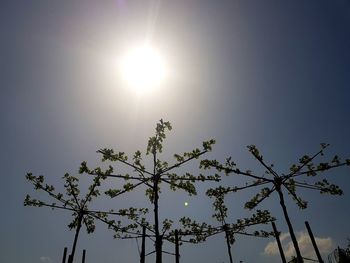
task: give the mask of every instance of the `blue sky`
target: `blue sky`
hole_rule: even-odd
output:
[[[86,160],[95,165],[99,165],[98,149],[106,147],[132,153],[137,149],[145,150],[148,137],[152,135],[155,123],[162,118],[171,122],[173,127],[165,146],[164,157],[200,146],[203,139],[216,138],[217,144],[207,157],[221,160],[230,155],[244,169],[260,170],[245,147],[250,144],[256,144],[269,162],[273,162],[280,172],[285,171],[305,153],[311,154],[319,149],[319,143],[326,142],[332,144],[326,156],[338,155],[349,158],[350,152],[348,137],[350,133],[349,115],[350,51],[350,2],[345,0],[321,1],[169,1],[2,1],[0,5],[1,54],[0,65],[0,107],[2,187],[0,200],[2,209],[0,230],[1,262],[60,262],[63,248],[71,245],[74,233],[68,230],[69,215],[56,210],[22,207],[26,193],[46,199],[44,194],[34,192],[24,178],[27,171],[46,176],[47,181],[55,185],[63,185],[61,178],[65,172],[76,173],[81,161]],[[327,174],[330,180],[340,185],[346,193],[341,197],[320,196],[316,193],[300,192],[309,202],[309,208],[302,212],[291,201],[288,206],[296,231],[305,231],[304,221],[308,220],[316,236],[321,238],[325,244],[345,246],[349,234],[349,170],[345,168]],[[138,96],[131,90],[125,88],[108,65],[125,48],[143,40],[149,37],[154,44],[167,52],[171,76],[157,92]],[[138,262],[136,241],[114,240],[104,225],[97,224],[96,233],[91,235],[81,234],[77,254],[87,248],[87,262]],[[203,195],[207,186],[201,184],[198,197],[189,198],[182,192],[170,193],[164,189],[161,198],[161,218],[191,216],[204,221],[211,216],[211,201]],[[193,246],[186,245],[181,250],[181,262],[228,262],[223,236],[218,236],[201,245]],[[257,239],[238,236],[233,251],[235,262],[279,262],[279,255],[264,255],[264,249],[273,239]],[[227,199],[232,220],[250,214],[241,207],[253,193],[246,192],[232,195]],[[143,205],[143,190],[117,201],[106,200],[94,205],[103,207]],[[276,198],[263,202],[260,208],[269,209],[277,219],[276,225],[283,233],[287,232]],[[233,177],[225,179],[224,185],[233,185],[244,182]],[[88,178],[81,178],[82,189],[89,184]],[[174,262],[170,256],[164,256],[164,262]],[[183,208],[184,201],[189,201],[189,207]],[[196,173],[194,165],[187,168]]]

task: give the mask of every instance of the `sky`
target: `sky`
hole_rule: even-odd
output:
[[[75,232],[67,230],[71,215],[62,211],[22,206],[26,194],[45,200],[50,200],[44,193],[36,192],[25,179],[26,172],[45,176],[47,182],[63,189],[62,176],[67,172],[76,176],[80,162],[85,160],[94,167],[100,165],[100,156],[95,152],[102,148],[111,148],[131,154],[139,149],[145,153],[148,138],[152,136],[156,122],[162,118],[172,123],[173,128],[164,145],[164,159],[201,145],[203,140],[215,138],[217,142],[212,151],[206,157],[223,161],[230,155],[242,169],[262,171],[247,150],[246,145],[255,144],[260,149],[266,161],[275,164],[276,170],[283,173],[303,155],[318,152],[320,143],[326,142],[331,144],[325,155],[330,158],[335,154],[349,159],[350,109],[349,105],[350,61],[350,4],[349,0],[289,1],[258,0],[244,1],[169,0],[129,1],[125,0],[103,1],[5,1],[0,2],[0,106],[1,148],[0,155],[2,187],[0,193],[1,215],[0,234],[0,262],[55,263],[61,262],[64,247],[71,247]],[[350,170],[345,167],[326,173],[329,181],[339,184],[344,191],[344,196],[325,196],[311,191],[300,191],[301,196],[310,202],[307,210],[301,210],[288,198],[287,204],[303,255],[314,258],[303,221],[309,221],[323,255],[328,255],[336,246],[345,247],[350,236],[349,218]],[[130,89],[120,79],[115,64],[126,49],[147,41],[166,55],[169,74],[157,89],[141,95]],[[79,261],[83,248],[87,250],[86,262],[138,262],[137,243],[133,240],[113,240],[113,233],[102,224],[97,223],[95,233],[88,235],[83,231],[80,237],[76,253]],[[210,199],[204,196],[209,184],[198,185],[198,197],[189,197],[181,190],[174,193],[164,188],[160,198],[161,218],[192,217],[199,221],[210,221],[213,212]],[[233,249],[234,262],[281,262],[273,238],[263,239],[237,236]],[[229,262],[223,236],[217,235],[198,245],[185,245],[181,247],[181,262]],[[93,204],[95,208],[109,209],[114,207],[149,206],[144,197],[144,188],[116,200],[105,198]],[[276,218],[276,226],[282,233],[284,248],[288,259],[292,254],[289,234],[275,195],[259,205],[259,209],[269,209]],[[251,214],[242,206],[253,195],[254,190],[230,195],[226,199],[231,222]],[[232,176],[224,179],[221,184],[228,186],[244,184],[245,179]],[[86,189],[91,181],[89,177],[80,177],[81,189]],[[195,173],[200,173],[195,163],[183,168]],[[117,186],[119,181],[110,181],[102,187],[110,188]],[[175,261],[170,255],[163,255],[164,263]],[[167,251],[173,252],[173,246],[165,245]],[[145,262],[153,262],[155,257],[149,256]],[[148,252],[153,249],[150,241],[147,245]],[[271,225],[265,225],[263,229],[271,231]]]

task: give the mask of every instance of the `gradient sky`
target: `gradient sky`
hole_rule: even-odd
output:
[[[258,145],[268,163],[272,161],[280,172],[285,171],[304,154],[317,152],[322,141],[332,144],[326,156],[337,154],[344,157],[350,157],[349,137],[350,131],[350,4],[349,0],[287,1],[260,0],[242,1],[169,0],[151,1],[22,1],[7,0],[0,2],[0,107],[2,187],[0,193],[1,215],[0,234],[0,262],[60,263],[64,246],[70,247],[75,233],[67,229],[70,217],[66,212],[42,208],[22,207],[26,193],[49,201],[43,193],[36,193],[24,177],[27,171],[45,175],[48,182],[61,187],[63,183],[61,179],[65,172],[76,173],[81,161],[86,160],[95,165],[99,165],[98,149],[106,147],[132,153],[138,149],[145,150],[148,137],[152,135],[156,122],[162,118],[171,122],[174,128],[165,145],[165,156],[193,149],[206,139],[215,138],[217,142],[213,152],[206,157],[222,160],[229,155],[244,169],[259,169],[245,147],[250,144]],[[350,217],[349,201],[350,187],[349,169],[343,168],[328,174],[330,181],[340,184],[345,193],[342,197],[321,196],[316,193],[300,192],[309,202],[309,208],[302,212],[292,202],[287,202],[296,232],[305,232],[304,221],[308,219],[315,235],[332,246],[345,246],[350,235],[349,221]],[[138,96],[123,86],[111,65],[121,51],[142,41],[146,38],[166,53],[171,74],[158,91]],[[83,248],[87,249],[87,262],[138,262],[137,245],[135,241],[114,240],[104,225],[97,224],[96,232],[91,235],[81,234],[77,250],[79,260]],[[161,217],[178,218],[184,216],[192,216],[200,221],[208,220],[212,212],[211,203],[203,194],[207,186],[201,184],[198,197],[189,198],[182,192],[170,193],[164,189],[160,201]],[[217,236],[200,245],[186,245],[181,248],[181,262],[228,262],[223,236]],[[258,239],[238,236],[233,248],[235,262],[280,262],[279,255],[264,255],[264,248],[274,239]],[[227,203],[232,221],[250,214],[241,208],[253,192],[244,192],[228,196]],[[143,205],[143,191],[139,190],[117,201],[107,199],[94,205],[101,207]],[[260,209],[269,209],[277,219],[277,226],[284,234],[287,230],[275,196],[261,204]],[[233,185],[244,182],[233,177],[224,180],[223,185]],[[172,257],[164,254],[164,263],[175,262]],[[81,186],[86,188],[89,182],[88,178],[81,178]],[[184,201],[189,201],[189,207],[184,207]],[[197,173],[193,165],[188,168]],[[171,252],[173,247],[165,246]]]

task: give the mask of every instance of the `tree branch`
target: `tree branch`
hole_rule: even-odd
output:
[[[78,198],[73,189],[72,191],[69,192],[73,195],[73,196],[76,203],[79,209],[81,209],[80,204],[78,200]],[[67,181],[68,183],[71,188],[72,189],[76,188],[72,185],[72,184],[70,180],[69,181],[67,177],[66,179],[66,183]]]
[[[201,156],[202,155],[208,152],[207,150],[201,152],[200,153],[190,157],[190,158],[187,159],[177,163],[167,168],[163,171],[161,172],[161,176],[162,175],[167,172],[186,163]]]
[[[64,198],[60,198],[56,195],[58,194],[55,194],[45,189],[41,184],[37,184],[38,187],[45,192],[49,194],[49,196],[53,197],[57,200],[64,204],[66,204],[70,206],[73,210],[75,209],[73,204],[68,200],[62,199]]]
[[[327,170],[343,166],[348,165],[345,161],[344,163],[341,163],[333,165],[329,165],[325,168],[321,168],[313,169],[299,173],[293,175],[293,177],[299,176],[310,173],[311,172],[315,172],[315,173],[319,172],[323,172]],[[286,177],[282,179],[284,180],[284,181],[290,178],[291,177]]]
[[[294,171],[286,176],[285,179],[287,179],[294,176],[295,175],[300,171],[301,171],[303,167],[304,167],[319,155],[322,154],[324,149],[330,145],[326,145],[326,146],[316,153],[308,160],[300,166]]]
[[[242,190],[256,186],[259,186],[270,183],[271,182],[268,181],[264,182],[256,182],[249,185],[244,186],[240,187],[234,187],[226,191],[228,192],[226,193],[230,192],[234,192]]]
[[[232,173],[231,172],[239,175],[243,175],[254,178],[260,180],[268,181],[269,182],[273,182],[273,180],[262,177],[257,176],[250,173],[244,172],[243,172],[239,169],[234,169],[222,166],[222,165],[211,164],[210,166],[211,166],[219,170],[223,170],[228,173]]]
[[[255,159],[256,159],[271,173],[275,178],[278,177],[280,176],[276,173],[278,172],[276,172],[264,162],[263,159],[262,155],[257,155],[253,152],[251,150],[251,152]]]
[[[128,166],[133,168],[137,171],[143,173],[144,173],[148,174],[152,176],[154,175],[152,173],[147,171],[148,170],[143,170],[136,166],[128,162],[118,158],[114,156],[118,161]],[[103,154],[108,154],[103,151],[103,150],[99,150],[96,152]],[[109,155],[111,155],[110,153]]]

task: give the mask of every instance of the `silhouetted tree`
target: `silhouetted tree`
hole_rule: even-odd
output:
[[[235,241],[235,234],[248,235],[258,237],[267,237],[273,234],[262,230],[251,233],[247,232],[246,229],[251,226],[262,224],[266,224],[271,222],[275,220],[270,214],[268,210],[259,210],[249,218],[238,219],[236,223],[231,225],[227,223],[227,219],[228,215],[227,213],[228,209],[224,202],[225,194],[225,189],[222,187],[218,187],[215,192],[211,190],[213,189],[209,189],[206,194],[210,197],[216,198],[213,204],[215,212],[213,216],[221,225],[224,232],[225,236],[230,263],[234,263],[233,262],[231,251],[231,245],[233,245]]]
[[[70,256],[68,260],[69,263],[73,263],[77,243],[81,227],[85,225],[88,234],[92,233],[95,229],[95,219],[99,220],[107,224],[112,227],[117,231],[125,233],[136,228],[134,223],[122,227],[121,221],[117,222],[108,218],[109,215],[127,216],[130,219],[135,219],[141,214],[148,212],[144,209],[137,209],[133,208],[125,209],[120,209],[117,213],[112,210],[108,211],[97,211],[88,209],[88,205],[93,199],[98,197],[100,194],[99,188],[101,184],[101,180],[105,179],[107,175],[113,171],[109,169],[104,172],[99,168],[94,171],[99,175],[93,178],[93,182],[89,187],[85,197],[80,197],[80,190],[78,185],[79,179],[76,177],[69,175],[68,173],[63,176],[65,182],[64,187],[67,193],[63,194],[55,191],[55,186],[46,184],[45,181],[44,176],[35,176],[30,173],[26,174],[26,179],[31,182],[36,190],[40,190],[45,192],[56,201],[52,203],[32,198],[30,195],[27,195],[24,201],[24,206],[45,207],[49,207],[53,209],[60,209],[72,212],[73,221],[67,226],[71,229],[75,229],[75,234]],[[79,172],[83,172],[82,167]]]
[[[308,179],[308,181],[323,172],[332,169],[350,164],[349,158],[343,161],[336,155],[329,162],[321,162],[314,164],[315,158],[324,154],[324,151],[330,144],[321,144],[321,149],[315,154],[311,156],[305,155],[299,159],[299,163],[291,165],[289,172],[285,174],[277,173],[274,169],[273,164],[269,165],[264,161],[262,156],[256,146],[252,145],[248,146],[249,151],[262,166],[266,169],[264,175],[255,175],[251,170],[243,171],[238,168],[235,162],[233,162],[231,157],[227,158],[226,162],[222,164],[215,160],[205,160],[201,162],[203,168],[215,167],[218,171],[222,171],[228,174],[234,174],[243,176],[252,180],[242,187],[226,187],[224,190],[225,193],[234,192],[245,189],[255,187],[263,187],[251,200],[245,203],[245,208],[252,209],[256,207],[274,192],[277,192],[284,217],[286,221],[296,253],[298,262],[303,262],[303,261],[291,221],[285,204],[284,189],[290,194],[300,208],[304,210],[307,206],[307,202],[300,198],[297,194],[296,189],[301,188],[320,191],[321,194],[342,195],[342,191],[337,185],[331,184],[325,179],[319,181],[313,182],[302,181],[301,178]],[[218,188],[211,191],[219,191]]]
[[[236,240],[235,235],[242,235],[258,237],[267,237],[273,234],[273,233],[262,230],[250,232],[249,227],[268,223],[275,220],[267,210],[259,210],[254,214],[247,218],[237,219],[235,223],[227,223],[228,213],[227,215],[228,209],[224,201],[226,190],[224,187],[220,186],[214,190],[210,188],[207,192],[207,196],[216,198],[213,204],[215,212],[212,216],[220,225],[216,227],[206,223],[199,223],[189,218],[185,217],[181,218],[181,222],[184,230],[180,234],[184,236],[192,235],[195,236],[187,240],[182,240],[182,241],[194,243],[203,242],[209,237],[217,234],[224,233],[230,262],[233,263],[233,260],[231,251],[231,247]]]
[[[137,150],[130,161],[127,155],[123,152],[116,152],[112,149],[103,149],[98,151],[102,156],[102,161],[118,162],[132,169],[135,175],[123,174],[110,174],[107,176],[125,179],[126,182],[121,189],[110,189],[105,193],[112,198],[116,197],[122,193],[133,190],[137,187],[142,186],[146,187],[145,193],[152,204],[153,208],[153,213],[154,225],[152,226],[143,218],[137,222],[139,225],[146,226],[148,230],[154,233],[155,243],[156,263],[162,263],[162,241],[164,238],[173,241],[167,233],[171,228],[173,221],[170,219],[165,219],[162,223],[162,229],[159,220],[159,195],[161,183],[165,183],[173,190],[182,189],[190,195],[196,195],[196,191],[195,182],[203,182],[208,180],[215,181],[219,180],[219,176],[205,176],[201,174],[197,175],[187,172],[183,175],[179,175],[173,172],[174,169],[181,167],[193,160],[198,158],[211,150],[215,140],[204,141],[201,149],[197,148],[182,154],[174,154],[175,162],[172,164],[162,160],[159,157],[163,150],[163,144],[166,137],[166,132],[172,129],[170,122],[161,120],[157,123],[154,136],[149,138],[145,154],[151,157],[151,167],[147,168],[143,162],[143,156],[141,151]],[[92,175],[99,175],[89,169],[85,163],[84,171]]]

